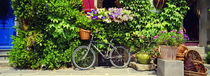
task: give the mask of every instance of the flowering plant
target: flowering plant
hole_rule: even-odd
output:
[[[92,11],[87,13],[87,17],[90,19],[96,20],[100,20],[104,22],[109,23],[113,22],[122,23],[124,21],[133,20],[134,15],[133,13],[132,15],[130,10],[128,10],[121,8],[110,8],[106,10],[105,8],[97,8],[99,9],[92,10]]]
[[[157,44],[162,45],[176,46],[180,44],[186,42],[184,41],[189,40],[189,38],[185,33],[184,35],[183,31],[179,31],[173,30],[169,32],[164,31],[160,31],[160,33],[153,38]]]

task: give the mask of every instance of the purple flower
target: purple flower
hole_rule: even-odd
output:
[[[91,12],[93,11],[89,12],[89,13],[93,13]]]
[[[45,4],[45,7],[49,6],[47,5],[49,4]]]
[[[101,17],[102,20],[104,17]]]
[[[113,13],[114,14],[115,14],[114,10]]]
[[[35,44],[35,40],[34,41],[33,39],[32,44]]]
[[[26,49],[28,52],[29,48],[29,47],[27,47]]]
[[[191,38],[187,37],[187,41],[188,40]]]
[[[165,31],[160,31],[160,33],[165,33]]]
[[[32,34],[31,36],[28,37],[31,38],[32,38]]]
[[[120,14],[118,11],[117,16]]]
[[[174,29],[173,32],[176,32]]]
[[[179,38],[175,38],[178,40],[179,40]]]
[[[188,37],[185,33],[184,36],[184,37]]]
[[[98,19],[97,15],[95,18]]]
[[[95,10],[93,13],[95,14]]]
[[[164,42],[167,42],[167,40],[164,40]]]
[[[94,16],[90,19],[94,19],[96,17]]]
[[[112,17],[114,16],[110,15],[111,18],[114,18]]]
[[[98,15],[98,10],[97,13]]]
[[[174,36],[171,36],[171,38],[174,38]]]
[[[176,33],[182,34],[182,31],[180,30]]]
[[[90,16],[90,14],[87,14],[87,16]]]
[[[158,35],[154,36],[153,40],[154,39],[158,39]]]
[[[171,30],[173,31],[169,31],[172,32],[177,32],[175,30]]]

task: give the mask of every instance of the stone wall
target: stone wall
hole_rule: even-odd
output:
[[[208,11],[207,16],[208,14],[207,21],[207,33],[208,41],[210,41],[210,0],[207,0],[206,4],[207,2],[206,6],[207,4],[207,13]]]

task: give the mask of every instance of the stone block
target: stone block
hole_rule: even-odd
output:
[[[183,61],[175,60],[168,60],[158,59],[158,64],[157,68],[158,66],[157,71],[157,76],[184,76],[184,62]]]
[[[138,71],[144,71],[149,70],[153,70],[157,67],[156,66],[155,64],[141,64],[134,62],[130,62],[129,66],[132,68],[133,68]]]

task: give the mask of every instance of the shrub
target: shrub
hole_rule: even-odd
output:
[[[206,61],[209,65],[210,63],[210,52],[208,52],[206,57]]]

